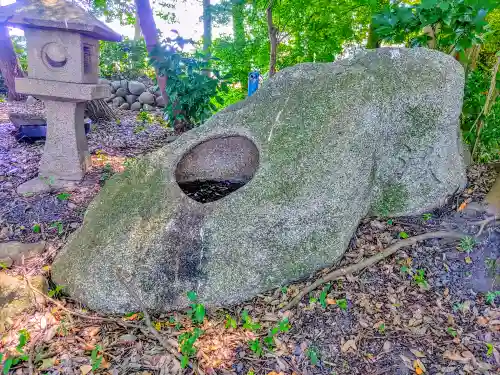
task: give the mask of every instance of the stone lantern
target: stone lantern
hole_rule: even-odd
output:
[[[18,0],[16,3],[0,8],[0,23],[24,29],[27,44],[28,58],[28,77],[15,79],[16,90],[20,93],[33,95],[44,100],[47,120],[47,137],[39,169],[39,176],[18,187],[18,194],[34,193],[69,187],[81,180],[90,165],[90,157],[84,127],[84,112],[87,101],[111,96],[109,85],[98,84],[99,40],[120,41],[121,36],[80,7],[64,0],[40,0],[26,1]]]

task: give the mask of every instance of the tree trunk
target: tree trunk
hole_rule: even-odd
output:
[[[203,52],[205,55],[209,55],[212,42],[212,16],[210,0],[203,0],[203,25],[204,29],[203,38]]]
[[[142,35],[141,30],[140,22],[139,21],[139,17],[136,11],[136,16],[134,26],[134,40],[136,41],[140,40]]]
[[[475,160],[475,156],[478,151],[483,123],[481,116],[487,117],[492,107],[496,100],[498,94],[498,90],[496,88],[497,76],[499,72],[500,66],[500,56],[498,56],[495,64],[492,70],[492,75],[491,79],[490,86],[484,106],[476,122],[477,123],[476,138],[472,151],[472,159]]]
[[[271,1],[267,9],[267,18],[268,32],[270,43],[270,52],[269,75],[270,78],[274,76],[276,72],[277,48],[278,43],[277,38],[278,29],[276,27],[273,22],[272,15],[272,10],[273,2]]]
[[[9,35],[8,30],[4,25],[0,31],[0,71],[8,90],[8,100],[23,100],[25,96],[16,92],[15,87],[15,78],[25,76],[20,66],[16,55],[14,51],[13,45]]]
[[[369,27],[367,41],[366,48],[369,49],[375,49],[380,47],[380,42],[377,35],[376,34],[372,22]]]
[[[237,77],[241,84],[243,91],[246,92],[248,88],[248,75],[251,69],[250,62],[246,56],[244,52],[246,41],[245,35],[244,20],[244,2],[241,0],[233,0],[231,9],[231,13],[233,24],[233,38],[237,56],[239,56],[244,60],[242,63],[243,68],[239,73]]]
[[[156,25],[154,19],[152,9],[149,0],[135,0],[135,3],[139,20],[140,27],[146,43],[146,47],[149,53],[158,45],[158,39]],[[167,76],[160,76],[158,70],[156,73],[157,82],[162,96],[166,104],[168,104],[169,100],[166,90]],[[150,57],[155,58],[155,55]]]

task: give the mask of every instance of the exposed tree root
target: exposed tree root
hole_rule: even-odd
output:
[[[421,241],[436,238],[446,238],[459,239],[463,237],[463,233],[447,231],[438,231],[434,232],[426,233],[402,240],[388,247],[382,251],[356,264],[350,266],[337,269],[318,279],[315,282],[301,290],[298,295],[293,298],[291,302],[286,305],[283,310],[289,310],[297,305],[304,296],[325,283],[338,279],[346,275],[355,273],[364,269],[395,253],[401,248],[413,245]]]
[[[122,321],[121,319],[96,316],[92,316],[69,309],[56,300],[48,296],[44,293],[33,286],[29,279],[26,276],[24,279],[31,290],[59,308],[70,315],[89,320],[113,323],[126,328],[131,328],[138,329],[148,336],[153,336],[162,346],[166,350],[180,361],[180,356],[176,348],[167,341],[163,339],[157,330],[153,326],[149,315],[145,309],[141,312],[143,312],[147,328],[142,325]],[[126,289],[129,289],[128,285]],[[142,302],[140,302],[141,306]]]
[[[143,313],[145,322],[151,335],[159,342],[164,349],[174,356],[180,363],[181,357],[179,354],[177,349],[161,336],[157,329],[153,326],[152,321],[146,307],[141,299],[139,294],[133,286],[133,283],[125,277],[123,270],[117,270],[116,273],[117,277],[120,282],[127,290],[130,295],[139,305],[142,313]],[[188,365],[191,369],[194,366],[190,363]]]

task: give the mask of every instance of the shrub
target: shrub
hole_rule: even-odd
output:
[[[183,52],[184,45],[193,42],[178,36],[174,39],[167,38],[165,44],[156,48],[152,51],[150,61],[154,68],[158,69],[160,75],[168,77],[166,91],[170,100],[164,110],[172,122],[183,121],[193,125],[198,125],[204,122],[218,109],[214,101],[221,106],[224,102],[220,94],[229,92],[226,77],[222,77],[218,70],[210,68],[211,60],[199,53],[195,53],[190,55]]]
[[[476,135],[478,120],[482,112],[486,99],[491,79],[491,73],[479,67],[478,69],[469,73],[466,83],[463,109],[462,112],[461,125],[463,134],[465,141],[471,149],[476,142]],[[489,162],[495,160],[500,159],[500,97],[497,97],[496,101],[491,110],[487,116],[481,116],[483,123],[479,140],[477,154],[477,160],[481,162]]]
[[[154,69],[148,63],[148,54],[145,43],[143,38],[137,41],[125,38],[122,42],[112,42],[100,41],[100,60],[99,65],[101,77],[109,78],[110,79],[115,78],[132,79],[144,76],[154,77]]]

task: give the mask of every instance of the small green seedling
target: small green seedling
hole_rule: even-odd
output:
[[[188,315],[195,324],[202,324],[204,320],[206,313],[205,306],[196,302],[197,298],[197,294],[193,291],[191,291],[187,293],[187,295],[188,299],[192,302],[190,306],[190,310],[188,310]]]
[[[225,328],[227,329],[231,328],[236,329],[237,327],[237,321],[234,319],[228,314],[226,316]]]
[[[55,288],[49,290],[47,294],[49,297],[53,298],[57,298],[61,297],[64,286],[60,285],[56,285]]]
[[[40,233],[41,231],[41,225],[37,223],[35,223],[32,227],[32,232],[35,233]]]
[[[288,290],[289,289],[285,286],[281,288],[282,295],[283,294],[287,294]]]
[[[102,352],[102,348],[100,345],[96,345],[94,349],[93,350],[92,349],[90,362],[92,367],[92,371],[96,371],[100,366],[103,360]]]
[[[416,284],[425,289],[429,288],[428,287],[428,283],[426,279],[425,272],[425,270],[421,269],[416,269],[413,278]]]
[[[476,244],[476,242],[474,238],[470,236],[465,236],[460,240],[460,244],[458,249],[461,251],[468,253],[472,252]]]
[[[249,315],[247,310],[243,310],[241,316],[243,324],[243,328],[251,331],[255,331],[259,329],[260,329],[261,325],[253,322],[251,317]]]
[[[348,307],[348,304],[347,299],[337,299],[336,302],[336,304],[341,310],[346,311]]]
[[[56,221],[52,223],[51,223],[49,227],[49,228],[53,228],[57,229],[57,231],[58,235],[62,235],[64,232],[64,227],[62,222],[60,221]]]
[[[402,239],[407,239],[409,236],[406,232],[402,231],[399,234],[399,238]]]
[[[250,340],[248,343],[250,350],[258,357],[260,357],[263,353],[263,349],[262,344],[258,338],[254,340]]]
[[[385,323],[381,323],[378,327],[377,329],[378,329],[379,334],[383,335],[384,333],[385,335],[386,327]]]
[[[456,330],[452,327],[448,327],[446,331],[448,334],[454,338],[457,337],[458,334]]]
[[[62,192],[58,194],[56,195],[58,196],[56,196],[58,200],[64,201],[68,200],[71,196],[71,194],[66,192]]]
[[[388,226],[389,225],[393,225],[393,221],[394,220],[390,219],[388,220],[387,221]]]
[[[410,274],[411,272],[411,268],[406,265],[402,265],[400,269],[400,272],[404,274]]]
[[[186,332],[181,334],[178,339],[180,351],[182,355],[181,360],[181,368],[185,368],[188,366],[190,358],[194,356],[197,350],[194,346],[194,344],[199,337],[203,334],[203,331],[197,327],[191,332]]]
[[[485,343],[485,344],[487,348],[486,356],[489,357],[491,357],[493,354],[494,348],[493,344],[489,343]]]
[[[329,283],[325,285],[320,294],[319,301],[322,307],[325,308],[327,307],[327,301],[326,301],[328,293],[331,287],[331,284]]]
[[[306,350],[307,359],[308,358],[311,364],[311,365],[316,366],[319,362],[319,354],[316,348],[312,347],[311,347]]]
[[[432,214],[430,213],[424,213],[422,216],[423,221],[426,222],[432,219]]]
[[[9,268],[7,264],[3,262],[0,262],[0,269],[3,269],[4,270]]]
[[[485,294],[485,303],[491,305],[493,305],[494,304],[497,297],[500,296],[500,291],[491,291]]]

